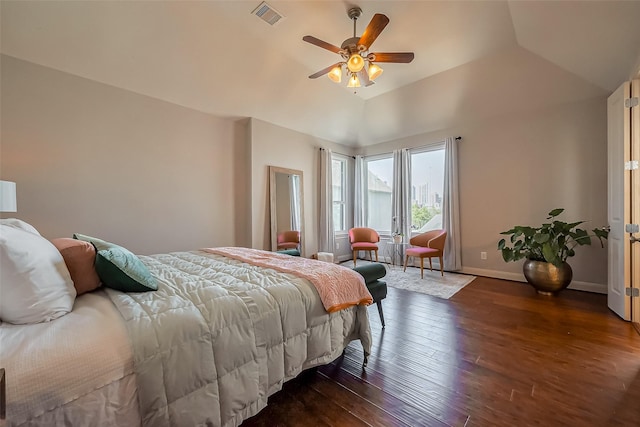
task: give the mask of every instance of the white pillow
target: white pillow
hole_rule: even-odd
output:
[[[19,219],[15,218],[9,218],[5,219],[0,219],[0,224],[10,226],[30,232],[40,236],[40,233],[31,225]]]
[[[53,244],[38,234],[3,223],[0,226],[0,321],[16,324],[38,323],[53,320],[71,311],[76,297],[76,292],[69,272],[62,256]]]

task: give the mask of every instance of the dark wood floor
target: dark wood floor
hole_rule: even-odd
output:
[[[270,398],[267,408],[241,425],[248,426],[544,426],[640,426],[640,337],[631,324],[621,320],[608,310],[605,295],[567,290],[555,297],[540,296],[527,284],[479,277],[448,301],[389,287],[388,299],[383,301],[387,329],[382,329],[375,306],[369,308],[373,338],[372,354],[366,369],[362,369],[362,350],[359,342],[351,343],[342,357],[328,365],[302,375],[285,385],[283,390]]]

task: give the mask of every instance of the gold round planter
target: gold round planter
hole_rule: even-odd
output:
[[[572,270],[569,264],[564,262],[561,267],[556,267],[554,264],[542,261],[526,260],[523,266],[524,275],[527,281],[536,289],[538,293],[545,295],[552,295],[557,293],[564,289],[571,283],[572,277]]]

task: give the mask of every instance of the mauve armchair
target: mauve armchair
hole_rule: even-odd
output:
[[[372,252],[375,252],[376,258],[376,262],[378,262],[378,248],[377,244],[380,240],[379,234],[374,229],[363,227],[349,229],[349,240],[353,254],[354,268],[356,264],[357,255],[359,251],[368,251],[371,261],[373,261],[372,256]]]
[[[292,230],[281,232],[277,234],[277,250],[286,249],[297,249],[300,243],[300,231]]]
[[[410,239],[410,243],[414,247],[407,248],[405,252],[406,256],[404,266],[405,273],[409,257],[420,257],[421,279],[423,276],[424,258],[428,258],[430,270],[432,271],[432,262],[431,258],[438,257],[442,276],[444,275],[443,268],[443,254],[447,233],[445,230],[432,230],[416,236]]]

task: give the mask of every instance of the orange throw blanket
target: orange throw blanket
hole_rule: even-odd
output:
[[[282,272],[291,274],[309,280],[315,287],[327,312],[331,313],[355,305],[363,304],[368,305],[374,301],[366,286],[363,277],[358,273],[350,269],[334,264],[255,249],[235,247],[226,247],[224,248],[203,248],[207,252],[231,258],[256,266],[273,269]]]

